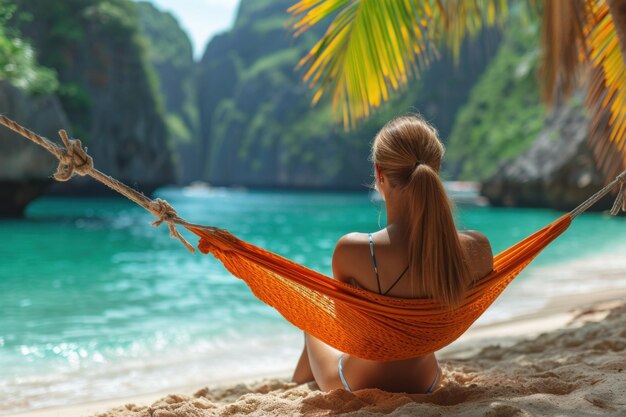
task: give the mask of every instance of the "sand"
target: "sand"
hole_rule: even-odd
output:
[[[473,354],[460,350],[450,350],[440,355],[445,377],[440,389],[429,395],[396,394],[370,389],[350,393],[343,390],[320,392],[314,383],[297,385],[283,377],[195,390],[180,390],[186,394],[155,395],[123,401],[92,404],[24,413],[24,417],[47,416],[150,417],[175,417],[295,415],[400,416],[410,415],[429,416],[455,415],[466,416],[626,416],[626,298],[623,291],[617,291],[611,302],[597,294],[595,303],[571,310],[566,314],[552,306],[555,314],[538,313],[532,317],[520,318],[514,328],[523,333],[536,332],[543,325],[565,327],[522,340],[511,335],[510,329],[497,345],[484,343],[497,333],[500,325],[483,326],[482,334],[465,341],[470,347],[480,340],[486,345]]]

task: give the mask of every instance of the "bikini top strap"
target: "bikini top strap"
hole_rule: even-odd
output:
[[[369,235],[368,233],[370,250],[373,262],[374,271],[375,271],[378,288],[380,294],[382,294],[382,291],[379,276],[376,257],[375,257],[373,240],[371,232]]]
[[[383,295],[387,295],[394,287],[400,280],[405,274],[408,270],[409,268],[408,264],[407,266],[404,270],[396,280],[387,290]]]

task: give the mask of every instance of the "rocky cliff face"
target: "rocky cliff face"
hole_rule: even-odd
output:
[[[286,28],[289,17],[285,10],[294,2],[287,0],[242,0],[234,26],[231,31],[217,36],[209,43],[199,66],[199,98],[202,146],[198,151],[204,158],[203,179],[218,185],[237,185],[267,187],[313,187],[360,188],[370,181],[369,145],[377,130],[394,115],[417,110],[435,123],[445,137],[450,130],[456,110],[464,103],[471,87],[484,68],[496,48],[487,49],[473,45],[465,45],[459,65],[455,66],[448,56],[440,60],[404,93],[386,105],[355,131],[345,132],[336,123],[329,104],[322,103],[314,108],[310,106],[311,96],[302,82],[300,73],[294,70],[298,60],[322,34],[323,26],[294,39]],[[498,35],[491,32],[491,37],[483,36],[480,41],[491,39],[493,47],[497,42]]]
[[[59,96],[70,121],[72,134],[86,143],[98,169],[148,192],[157,186],[175,181],[172,148],[168,145],[166,127],[145,60],[138,34],[139,30],[134,5],[128,0],[47,2],[32,0],[20,0],[16,2],[19,12],[33,16],[31,20],[13,22],[25,37],[29,38],[38,52],[42,64],[56,70],[60,83]],[[103,190],[87,179],[77,178],[56,188],[66,192]]]
[[[548,207],[560,210],[570,210],[580,204],[604,185],[603,174],[596,168],[593,154],[587,143],[589,121],[582,106],[570,103],[558,106],[546,119],[543,128],[529,149],[513,161],[504,161],[495,173],[483,183],[482,192],[495,206],[536,207]],[[609,196],[594,205],[593,210],[605,210],[611,207],[613,198]]]
[[[201,155],[196,152],[199,145],[199,124],[197,106],[196,75],[196,67],[193,57],[191,41],[176,19],[171,13],[158,10],[152,3],[145,2],[136,3],[141,31],[146,41],[148,62],[152,65],[158,77],[159,91],[163,98],[165,117],[169,131],[178,155],[180,155],[179,166],[179,175],[181,183],[187,183],[200,177],[200,167]]]
[[[42,148],[7,129],[2,127],[0,133],[0,217],[16,217],[21,215],[25,207],[29,202],[43,193],[52,183],[51,175],[55,170],[57,163],[56,159]],[[58,130],[68,125],[67,119],[56,96],[32,96],[4,81],[0,81],[0,108],[3,114],[43,136],[56,140]]]

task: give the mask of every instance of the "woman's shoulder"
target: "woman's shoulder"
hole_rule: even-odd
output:
[[[333,262],[348,262],[352,261],[354,257],[360,256],[365,248],[369,246],[369,233],[352,232],[343,236],[338,240],[333,253]]]
[[[493,254],[490,242],[485,235],[477,231],[471,230],[459,231],[459,238],[462,246],[468,258],[468,261],[473,272],[474,278],[479,278],[490,272],[493,268]]]
[[[339,248],[351,248],[361,246],[364,244],[369,244],[369,234],[367,233],[356,232],[352,232],[342,236],[337,242],[335,250]]]
[[[476,245],[479,245],[491,249],[490,243],[488,239],[485,235],[480,232],[473,230],[467,230],[463,231],[458,232],[461,239]]]
[[[346,282],[353,283],[354,266],[362,263],[362,257],[369,252],[369,233],[352,232],[343,236],[337,241],[332,258],[332,268],[334,278]]]

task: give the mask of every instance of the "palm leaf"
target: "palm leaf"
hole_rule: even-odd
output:
[[[327,1],[313,0],[302,0],[288,10],[300,19],[292,25],[298,34],[332,14],[337,14],[325,33],[298,65],[305,68],[304,79],[314,91],[314,103],[326,92],[331,95],[334,108],[340,107],[345,128],[355,124],[356,120],[370,116],[371,110],[389,98],[390,90],[405,86],[410,76],[418,74],[418,68],[426,65],[434,52],[430,45],[424,23],[432,13],[428,3],[416,4],[407,0],[331,0]]]
[[[484,26],[493,26],[501,23],[505,20],[508,13],[508,7],[507,0],[475,0],[471,1],[461,0],[437,0],[435,10],[435,14],[441,14],[441,19],[434,19],[433,23],[442,25],[435,30],[439,33],[442,33],[445,37],[446,45],[451,49],[456,60],[458,60],[463,42],[467,36],[475,36],[482,30]]]
[[[543,9],[538,11],[542,16],[542,59],[540,72],[543,86],[542,90],[544,101],[552,106],[557,97],[569,97],[575,88],[579,86],[579,75],[584,65],[588,60],[587,46],[585,38],[584,28],[589,16],[589,9],[584,1],[578,0],[556,0],[543,2]]]
[[[626,168],[626,62],[614,25],[613,18],[606,1],[593,1],[590,10],[590,17],[585,28],[587,46],[589,50],[592,67],[591,78],[586,99],[586,104],[591,111],[592,117],[590,133],[590,142],[600,166],[607,178],[612,178],[618,174]]]
[[[354,126],[360,119],[368,117],[372,111],[389,98],[391,92],[405,86],[411,77],[417,77],[437,54],[437,44],[447,41],[457,56],[463,37],[477,32],[485,22],[494,23],[506,13],[506,0],[441,0],[433,1],[397,0],[301,0],[288,10],[297,18],[293,26],[297,35],[334,14],[334,18],[324,35],[300,62],[299,67],[305,68],[304,79],[314,91],[313,100],[314,104],[324,95],[330,95],[334,107],[342,117],[345,128]],[[450,33],[446,38],[443,33]]]

